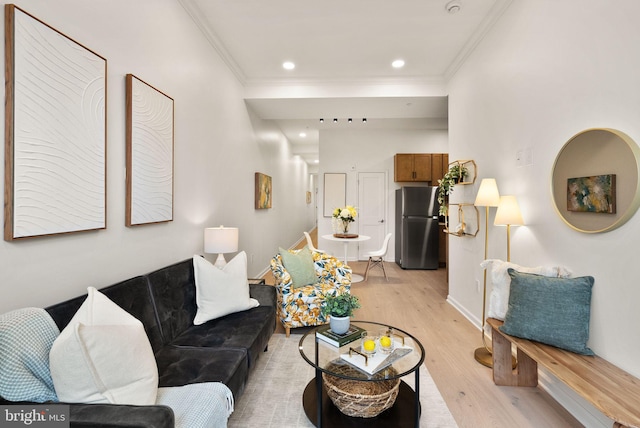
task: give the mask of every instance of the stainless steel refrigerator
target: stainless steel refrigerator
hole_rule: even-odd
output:
[[[439,205],[437,199],[437,187],[433,186],[426,187],[404,187],[396,190],[396,198],[395,259],[397,264],[405,269],[438,269],[439,238],[438,217]]]

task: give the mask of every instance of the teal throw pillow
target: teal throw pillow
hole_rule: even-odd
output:
[[[279,248],[279,251],[282,258],[284,267],[288,271],[292,278],[293,288],[303,287],[307,285],[315,284],[318,280],[314,267],[314,262],[311,252],[307,246],[295,253]]]
[[[499,329],[506,334],[543,343],[584,355],[594,355],[593,351],[586,346],[589,336],[590,308],[591,297],[594,278],[590,276],[571,278],[546,277],[541,275],[522,273],[512,269],[508,269],[508,273],[511,278],[509,301],[504,323]]]

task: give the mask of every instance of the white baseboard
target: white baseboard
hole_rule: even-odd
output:
[[[447,302],[453,306],[457,310],[475,326],[479,329],[481,329],[481,320],[471,313],[463,306],[457,302],[451,295],[447,295]]]

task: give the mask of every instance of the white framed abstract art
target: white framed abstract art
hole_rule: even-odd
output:
[[[130,73],[126,75],[127,138],[126,143],[127,170],[126,175],[127,190],[126,201],[126,225],[130,226],[173,221],[173,159],[174,137],[174,103],[173,99]]]
[[[106,90],[107,60],[11,3],[5,7],[5,71],[6,75],[5,144],[5,240],[10,241],[23,238],[101,229],[106,229]]]

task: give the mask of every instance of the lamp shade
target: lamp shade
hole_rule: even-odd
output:
[[[474,204],[476,206],[495,207],[499,205],[500,197],[497,186],[496,180],[492,178],[486,178],[482,180]]]
[[[238,249],[238,237],[239,235],[238,228],[230,227],[225,227],[221,225],[220,227],[205,228],[204,235],[204,249],[205,253],[227,253],[236,252]]]
[[[494,225],[524,225],[524,223],[519,207],[516,197],[512,195],[508,195],[506,196],[501,196],[494,222]]]

